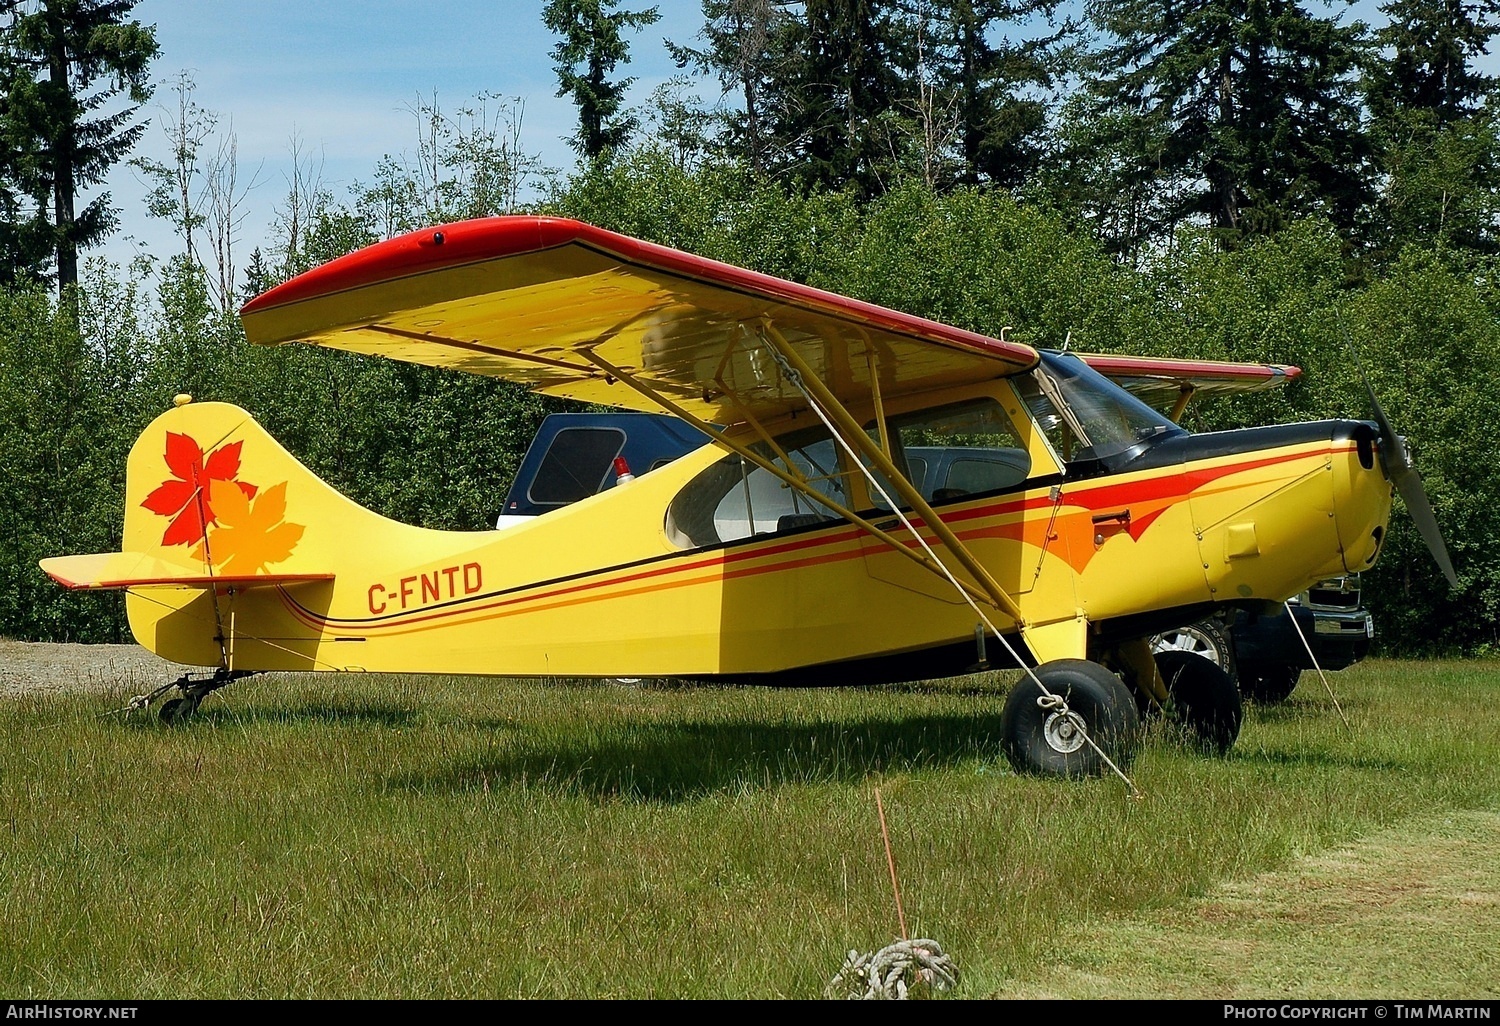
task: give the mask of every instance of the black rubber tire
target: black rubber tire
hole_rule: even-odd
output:
[[[1234,681],[1238,682],[1239,672],[1232,641],[1226,628],[1216,619],[1208,618],[1153,636],[1150,640],[1153,653],[1159,655],[1168,651],[1185,651],[1194,653],[1215,663]]]
[[[1243,708],[1239,689],[1220,667],[1199,655],[1183,651],[1169,651],[1156,655],[1157,666],[1167,686],[1175,719],[1191,733],[1198,746],[1208,754],[1222,755],[1228,752],[1237,739],[1243,720]]]
[[[165,724],[172,725],[182,722],[191,715],[192,708],[185,697],[177,697],[168,700],[160,708],[158,714],[160,720]]]
[[[1140,738],[1140,723],[1133,696],[1119,678],[1099,664],[1087,660],[1073,659],[1044,663],[1033,671],[1048,692],[1067,701],[1068,715],[1037,704],[1043,692],[1028,674],[1010,690],[1001,717],[1002,750],[1017,773],[1069,778],[1097,776],[1109,770],[1106,761],[1075,729],[1079,720],[1085,733],[1122,770],[1134,757]]]
[[[1256,664],[1246,664],[1239,681],[1239,686],[1242,693],[1257,704],[1270,705],[1287,701],[1298,683],[1302,670],[1298,667],[1287,664]]]

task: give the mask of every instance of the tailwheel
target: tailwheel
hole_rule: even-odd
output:
[[[1194,653],[1176,650],[1157,653],[1156,657],[1158,669],[1166,683],[1177,722],[1187,729],[1201,749],[1210,754],[1223,755],[1233,746],[1240,730],[1243,717],[1242,702],[1237,684],[1218,665]]]
[[[173,725],[186,721],[196,710],[198,702],[191,702],[187,697],[179,697],[165,701],[157,713],[161,722],[168,725]]]
[[[1101,776],[1108,768],[1106,758],[1121,769],[1130,763],[1139,741],[1139,718],[1133,696],[1119,678],[1097,663],[1079,659],[1064,659],[1043,664],[1013,686],[1004,706],[1001,722],[1003,750],[1016,772],[1059,777]]]
[[[206,679],[193,679],[192,675],[186,674],[177,680],[135,700],[133,707],[148,705],[155,697],[174,687],[180,691],[181,695],[164,702],[158,712],[159,720],[166,725],[176,725],[186,722],[197,712],[204,698],[209,694],[241,678],[252,675],[258,671],[226,670],[220,669]]]

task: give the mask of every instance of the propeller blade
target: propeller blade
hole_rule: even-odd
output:
[[[1412,463],[1403,438],[1397,433],[1387,417],[1361,366],[1359,370],[1370,398],[1375,418],[1380,430],[1382,464],[1403,499],[1418,530],[1438,565],[1452,588],[1458,589],[1460,585],[1419,473]]]
[[[1419,473],[1409,465],[1394,477],[1394,482],[1405,503],[1412,518],[1429,549],[1452,588],[1458,589],[1460,584],[1450,560],[1441,532],[1426,494]]]

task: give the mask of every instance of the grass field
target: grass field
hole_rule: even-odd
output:
[[[881,787],[910,934],[937,939],[959,967],[958,997],[1266,997],[1497,998],[1500,982],[1500,663],[1371,661],[1331,677],[1352,731],[1311,674],[1285,706],[1250,710],[1239,743],[1226,759],[1206,759],[1158,731],[1132,766],[1141,799],[1115,778],[1067,783],[1014,776],[996,751],[1005,678],[976,678],[879,689],[794,691],[414,677],[257,677],[211,697],[190,726],[163,728],[153,714],[101,715],[120,701],[95,694],[0,701],[0,994],[9,998],[354,997],[817,998],[849,950],[873,951],[899,933],[873,792]]]

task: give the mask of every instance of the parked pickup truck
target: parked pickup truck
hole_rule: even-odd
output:
[[[1372,615],[1362,606],[1358,574],[1326,579],[1288,601],[1288,610],[1257,616],[1242,610],[1203,620],[1155,637],[1152,645],[1158,651],[1177,649],[1192,651],[1214,661],[1237,681],[1243,694],[1260,703],[1283,702],[1293,691],[1303,670],[1318,667],[1326,671],[1342,669],[1366,657],[1374,635]]]
[[[642,413],[613,412],[605,413],[552,414],[546,418],[522,460],[496,526],[501,527],[553,510],[614,487],[621,475],[645,473],[702,446],[707,440],[700,431],[671,417]]]
[[[1238,683],[1243,694],[1262,703],[1283,701],[1292,693],[1303,669],[1314,668],[1308,647],[1324,670],[1341,669],[1365,657],[1374,633],[1371,616],[1360,603],[1359,577],[1354,575],[1324,581],[1289,601],[1290,612],[1257,615],[1233,610],[1154,637],[1155,650],[1189,650],[1217,662]],[[609,412],[550,415],[546,418],[523,459],[495,526],[503,528],[616,486],[621,481],[652,470],[706,444],[703,433],[671,417],[645,413]],[[1028,467],[1021,453],[988,448],[911,446],[905,450],[910,471],[923,496],[931,501],[1006,487],[1024,480]],[[751,533],[765,515],[773,523],[783,515],[821,518],[822,514],[757,508],[756,525],[743,524],[741,534]]]

